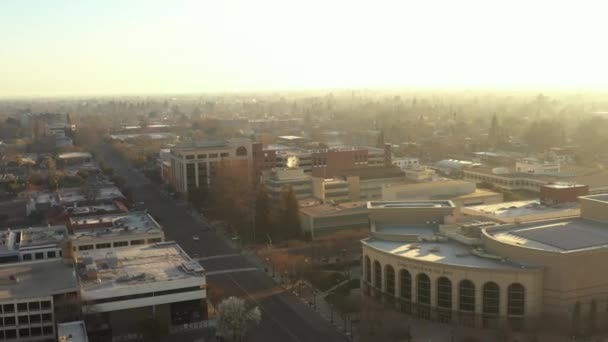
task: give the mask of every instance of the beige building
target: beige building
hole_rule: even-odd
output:
[[[306,174],[302,168],[274,168],[270,170],[266,170],[262,173],[262,177],[261,181],[264,186],[269,197],[273,201],[277,201],[281,200],[284,193],[291,187],[293,190],[295,195],[298,200],[304,199],[312,197],[312,183],[310,175]]]
[[[402,200],[424,200],[447,199],[451,200],[457,207],[461,207],[475,205],[500,203],[503,199],[502,194],[482,189],[477,189],[475,183],[459,180],[444,179],[430,182],[419,183],[391,184],[387,185],[382,188],[382,199],[387,201]]]
[[[301,201],[299,214],[302,228],[304,232],[310,233],[312,237],[321,234],[331,232],[338,230],[365,228],[368,226],[368,215],[366,206],[366,202],[348,202],[336,204],[323,204],[316,202],[309,203]]]
[[[486,223],[469,226],[465,229],[450,229],[454,207],[450,201],[386,202],[372,202],[368,204],[371,236],[362,241],[363,257],[363,292],[393,305],[399,310],[426,319],[479,327],[509,327],[513,329],[532,327],[544,322],[552,330],[561,330],[566,333],[577,333],[591,327],[590,321],[595,320],[595,327],[603,327],[608,309],[608,280],[605,261],[608,256],[608,195],[581,197],[581,217],[496,226]]]
[[[250,140],[246,139],[232,139],[225,141],[209,141],[175,146],[171,149],[170,160],[170,174],[169,178],[171,183],[179,193],[187,194],[189,189],[210,184],[217,171],[220,162],[225,161],[238,162],[242,162],[244,167],[250,169],[252,162],[252,145]]]

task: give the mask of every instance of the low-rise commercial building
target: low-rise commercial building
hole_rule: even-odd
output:
[[[39,192],[31,194],[26,205],[26,211],[28,216],[35,212],[42,213],[46,213],[49,209],[59,207],[67,207],[82,206],[92,204],[111,204],[117,201],[122,201],[126,198],[116,186],[109,184],[100,184],[86,188],[63,188],[53,192]]]
[[[12,264],[0,265],[0,322],[0,340],[37,341],[55,340],[55,323],[78,318],[79,310],[73,310],[72,303],[78,299],[78,283],[71,263],[66,263],[62,260],[47,260],[39,262],[28,262]]]
[[[520,223],[541,220],[554,219],[570,217],[575,217],[580,215],[580,210],[577,204],[573,203],[558,205],[548,205],[538,200],[527,200],[523,201],[517,201],[494,204],[473,206],[463,207],[461,210],[463,214],[480,219],[482,218],[502,223]]]
[[[72,234],[70,236],[70,248],[73,253],[90,250],[112,249],[121,247],[154,244],[164,241],[164,233],[161,226],[146,212],[129,212],[127,213],[86,217],[74,217],[70,218],[68,226]]]
[[[0,232],[1,237],[0,246],[0,263],[12,263],[53,259],[61,259],[65,250],[67,245],[68,232],[65,226],[64,225],[52,226],[36,227],[13,230],[9,229],[5,231]]]
[[[458,180],[443,179],[435,181],[419,183],[399,184],[390,184],[382,188],[382,199],[387,201],[400,200],[429,200],[442,199],[451,200],[457,207],[461,207],[474,205],[500,203],[503,199],[502,194],[482,189],[477,189],[475,183]]]
[[[275,168],[265,171],[262,176],[262,182],[271,200],[276,201],[281,200],[284,193],[290,188],[292,188],[297,199],[300,200],[313,197],[311,175],[305,174],[303,168],[294,167],[292,168]]]
[[[165,242],[153,245],[143,245],[113,249],[110,253],[106,250],[91,250],[78,252],[76,256],[76,265],[87,328],[90,335],[115,336],[139,333],[140,323],[149,316],[153,316],[161,322],[170,326],[175,326],[199,322],[207,318],[206,290],[205,271],[199,263],[193,260],[174,242]]]
[[[333,232],[337,230],[366,228],[368,223],[368,218],[366,202],[351,202],[331,204],[325,204],[317,202],[306,203],[301,201],[299,214],[301,225],[303,232],[308,233],[313,237],[317,236],[321,234]]]

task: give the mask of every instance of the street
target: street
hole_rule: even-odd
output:
[[[157,187],[150,184],[142,174],[105,145],[95,148],[103,162],[114,169],[114,174],[124,178],[133,195],[134,203],[143,202],[142,206],[163,226],[167,240],[175,240],[191,256],[196,255],[203,259],[201,263],[206,270],[217,272],[208,276],[207,280],[210,286],[221,291],[223,297],[234,295],[257,303],[262,312],[262,320],[259,326],[252,329],[247,336],[247,341],[346,341],[345,337],[337,332],[335,328],[292,294],[284,291],[262,270],[251,270],[257,266],[228,244],[211,229],[203,230],[205,223],[197,221],[191,216],[187,205],[180,204],[160,193]],[[198,242],[193,239],[194,235],[200,236]]]

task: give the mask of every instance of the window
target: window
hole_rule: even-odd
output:
[[[386,289],[385,289],[387,301],[391,302],[394,300],[395,296],[395,273],[394,268],[390,265],[386,265],[385,268],[385,285]]]
[[[229,157],[229,153],[223,152],[225,153],[220,153],[220,157]]]
[[[161,238],[155,238],[151,239],[148,239],[148,243],[152,244],[153,243],[159,243],[161,242]]]
[[[143,240],[131,240],[130,245],[141,245],[145,243],[145,240],[141,239]]]
[[[197,154],[197,159],[206,159],[207,157],[207,155],[205,154],[199,154],[198,156]]]
[[[373,278],[373,285],[374,289],[375,297],[379,297],[381,292],[382,282],[381,284],[382,278],[381,273],[382,273],[380,264],[378,261],[374,261],[373,266],[374,277]]]
[[[17,306],[17,311],[20,312],[26,312],[28,309],[28,304],[26,303],[18,303]]]
[[[216,153],[210,153],[209,156],[209,158],[217,158],[218,156],[218,154]]]
[[[19,337],[28,337],[30,336],[30,332],[29,328],[21,328],[23,329],[19,329]]]
[[[430,305],[431,296],[430,285],[430,278],[426,274],[422,273],[417,276],[417,283],[418,289],[417,298],[417,302],[421,304],[425,304]]]
[[[18,317],[18,321],[19,325],[27,325],[29,324],[29,320],[27,315],[23,315]]]
[[[100,244],[96,244],[95,248],[97,249],[101,249],[110,248],[111,246],[111,244],[109,243],[102,243]]]
[[[17,330],[13,329],[9,330],[7,330],[5,331],[5,335],[6,339],[16,339],[17,337]]]
[[[6,313],[13,313],[15,311],[14,304],[4,304],[3,307],[3,312]]]
[[[236,149],[236,156],[246,156],[247,154],[247,149],[243,146],[241,146]]]
[[[54,333],[53,330],[53,326],[44,326],[43,329],[43,335],[52,335]]]
[[[40,309],[40,303],[38,302],[31,302],[27,305],[29,305],[29,310],[32,311],[36,311]]]
[[[57,253],[54,251],[51,251],[47,252],[47,258],[55,258]]]
[[[42,321],[45,322],[52,322],[52,314],[48,313],[44,313],[46,314],[42,314]]]
[[[430,314],[431,292],[431,285],[430,278],[426,274],[422,273],[417,275],[417,295],[418,309],[417,311],[419,318],[426,319],[430,319]]]
[[[475,310],[475,288],[473,283],[469,280],[462,280],[459,285],[459,308],[461,311],[474,312]]]
[[[129,244],[129,242],[127,241],[116,241],[118,242],[114,242],[113,245],[115,247],[119,247],[128,246]]]
[[[93,249],[93,245],[82,245],[78,247],[78,250],[81,251],[85,250],[89,250]]]
[[[49,301],[43,301],[42,300],[41,305],[42,310],[47,310],[51,309],[51,302]]]
[[[444,308],[452,308],[452,285],[449,279],[445,277],[438,278],[437,287],[437,301],[438,299],[437,306]]]
[[[30,323],[33,324],[40,323],[41,321],[41,316],[39,315],[30,315]]]
[[[5,317],[4,322],[5,326],[14,326],[16,322],[15,317],[13,316],[7,316],[9,317]]]
[[[401,307],[401,311],[407,313],[411,313],[412,286],[412,279],[411,274],[406,270],[404,269],[400,271],[400,285]]]
[[[193,160],[195,157],[195,155],[186,155],[186,159],[189,160]]]
[[[498,285],[493,282],[489,282],[483,285],[483,302],[482,300],[483,311],[484,314],[497,315],[499,314],[500,295],[500,291]]]
[[[31,330],[31,335],[34,336],[40,336],[42,333],[42,329],[39,327],[32,327]]]
[[[31,261],[32,259],[32,254],[24,254],[22,255],[23,261]]]
[[[523,286],[519,283],[515,283],[508,286],[508,295],[507,314],[512,315],[523,316],[525,312],[525,290]]]

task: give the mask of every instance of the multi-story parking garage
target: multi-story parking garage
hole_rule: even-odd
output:
[[[388,202],[368,202],[371,236],[362,241],[363,255],[363,270],[362,287],[365,294],[372,296],[404,312],[421,318],[470,326],[483,327],[507,326],[516,329],[540,322],[549,322],[565,330],[597,328],[608,310],[608,278],[604,261],[608,254],[608,213],[608,195],[581,197],[581,217],[534,222],[523,224],[500,225],[484,222],[463,225],[453,224],[454,205],[448,201]]]

